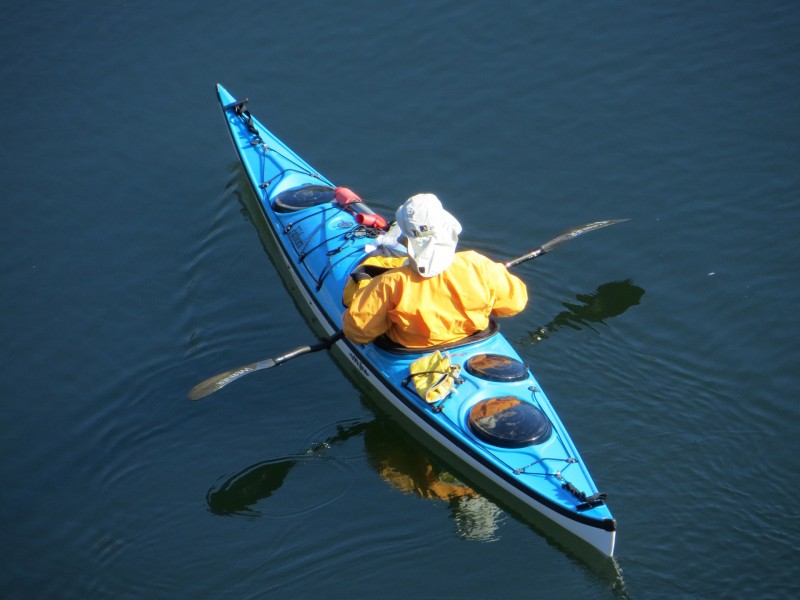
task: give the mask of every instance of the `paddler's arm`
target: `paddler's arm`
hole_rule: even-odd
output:
[[[492,311],[492,315],[500,317],[508,317],[520,313],[527,305],[528,297],[526,284],[518,277],[510,273],[504,265],[499,263],[493,263],[488,270],[490,279],[496,298]]]
[[[349,307],[343,314],[343,332],[348,339],[358,344],[366,344],[388,331],[391,325],[389,318],[389,312],[393,305],[390,300],[393,291],[381,275],[372,279],[369,284],[357,291]]]

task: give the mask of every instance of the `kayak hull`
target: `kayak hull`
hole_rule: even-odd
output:
[[[452,464],[482,490],[547,533],[565,531],[605,555],[613,556],[617,525],[567,432],[538,383],[526,365],[524,378],[513,381],[488,381],[465,371],[472,356],[501,356],[523,361],[500,332],[447,351],[453,362],[462,367],[463,381],[447,399],[435,404],[425,403],[407,384],[410,363],[424,354],[399,353],[373,344],[359,345],[342,338],[330,347],[344,371],[369,393],[379,406],[435,454]],[[220,84],[216,89],[233,143],[254,194],[252,209],[259,232],[289,291],[316,333],[327,338],[341,330],[343,288],[350,272],[374,246],[374,232],[357,224],[356,214],[332,201],[335,185],[317,172],[250,114],[245,102],[239,102]],[[542,414],[553,433],[542,442],[522,447],[499,447],[480,438],[470,426],[470,412],[479,402],[498,397],[515,397]],[[287,208],[285,198],[301,203]],[[372,213],[363,204],[357,210]]]

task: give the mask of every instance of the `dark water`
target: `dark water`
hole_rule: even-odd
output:
[[[584,3],[555,2],[297,3],[55,2],[40,0],[7,7],[0,22],[3,248],[0,550],[2,598],[590,598],[794,598],[800,594],[798,493],[798,218],[800,214],[800,9],[796,2]],[[532,305],[503,328],[536,372],[613,508],[619,527],[616,563],[588,560],[472,493],[378,413],[325,354],[314,354],[273,371],[252,375],[199,403],[186,400],[187,389],[213,373],[309,343],[312,335],[280,283],[245,209],[247,192],[212,90],[217,81],[251,102],[253,112],[327,177],[360,192],[385,213],[414,192],[435,191],[464,224],[463,244],[505,260],[524,253],[567,228],[594,220],[627,217],[631,222],[588,235],[518,269],[531,289]]]

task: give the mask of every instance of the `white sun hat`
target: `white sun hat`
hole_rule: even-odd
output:
[[[451,214],[444,210],[440,201],[434,194],[424,193],[413,196],[402,204],[396,213],[396,221],[401,231],[408,239],[408,254],[411,263],[423,277],[433,277],[445,271],[453,261],[459,235],[462,229],[460,224]]]

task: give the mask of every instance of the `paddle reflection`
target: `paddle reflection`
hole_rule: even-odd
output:
[[[496,539],[496,531],[502,512],[495,504],[480,495],[447,471],[433,463],[424,452],[391,422],[379,419],[371,422],[338,427],[336,434],[295,457],[262,461],[244,469],[211,488],[207,494],[207,504],[213,514],[224,515],[257,516],[258,512],[253,508],[258,502],[270,497],[281,487],[292,468],[300,462],[315,458],[332,446],[362,434],[369,464],[388,483],[398,490],[427,499],[447,503],[459,537],[469,540],[490,541]]]
[[[531,337],[534,343],[540,342],[548,337],[550,333],[564,327],[580,330],[585,327],[595,330],[591,325],[596,323],[605,324],[605,320],[620,316],[628,309],[640,303],[645,290],[628,280],[605,283],[599,286],[596,291],[590,294],[576,294],[577,303],[564,302],[562,305],[567,309],[557,315],[546,325],[531,333]]]
[[[212,513],[220,515],[258,515],[252,507],[258,502],[269,497],[281,487],[288,474],[296,464],[305,460],[313,459],[333,445],[344,442],[354,436],[362,434],[371,423],[358,423],[348,427],[339,426],[335,435],[309,448],[302,454],[289,458],[273,459],[257,463],[246,468],[225,480],[218,486],[212,487],[207,494],[207,503]]]

